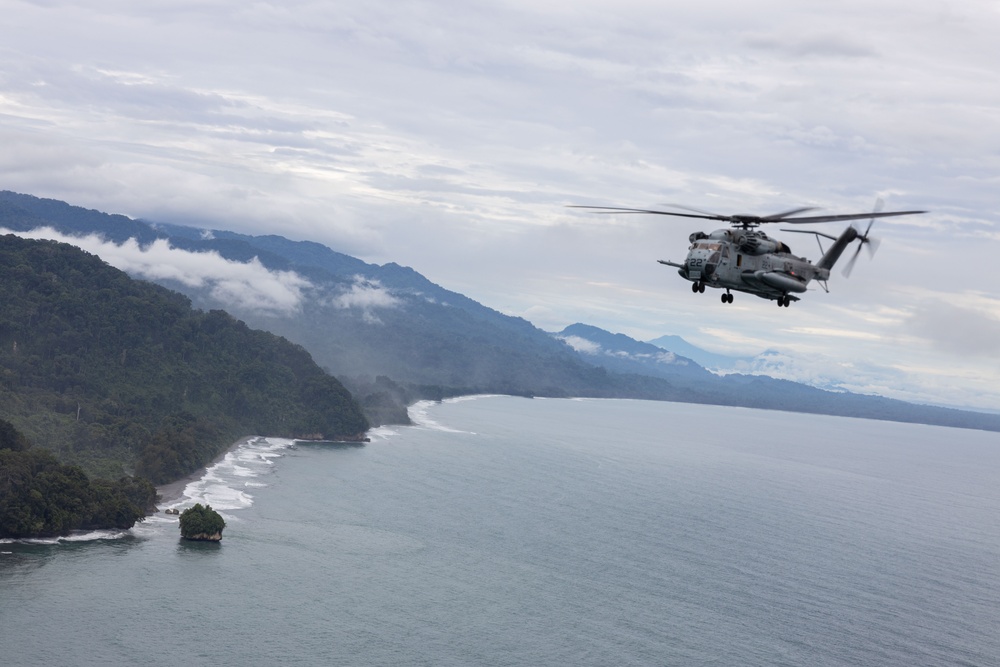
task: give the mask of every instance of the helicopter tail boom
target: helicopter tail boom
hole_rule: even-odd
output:
[[[816,264],[817,268],[829,270],[833,267],[847,247],[860,236],[859,232],[852,226],[845,228],[843,233],[839,236]]]

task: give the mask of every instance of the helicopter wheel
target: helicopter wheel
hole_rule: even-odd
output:
[[[734,296],[730,293],[728,292],[721,295],[721,301],[728,304],[733,302]]]
[[[777,303],[779,307],[786,307],[790,306],[791,300],[787,294],[783,296],[778,298]]]
[[[693,282],[692,285],[692,292],[697,293],[699,290],[699,282]]]
[[[698,289],[699,293],[704,293],[706,288],[705,284],[703,282],[699,282],[701,283],[698,283]]]

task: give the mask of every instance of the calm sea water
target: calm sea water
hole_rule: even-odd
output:
[[[189,487],[180,506],[206,501],[222,511],[228,523],[222,545],[180,543],[176,521],[161,515],[123,535],[99,533],[53,543],[0,543],[0,662],[6,665],[824,665],[1000,665],[1000,434],[933,427],[671,403],[481,397],[413,408],[420,426],[378,430],[367,446],[342,447],[260,439],[243,446]]]

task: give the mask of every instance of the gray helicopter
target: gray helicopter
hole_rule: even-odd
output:
[[[606,214],[629,213],[664,215],[729,222],[732,228],[716,230],[710,233],[694,232],[688,237],[691,244],[686,260],[682,263],[658,259],[661,264],[677,268],[680,276],[692,282],[692,292],[704,293],[707,286],[726,290],[720,298],[723,303],[733,303],[733,291],[745,292],[762,298],[776,301],[779,307],[786,307],[801,298],[794,295],[804,293],[810,281],[815,280],[828,292],[827,282],[832,268],[851,243],[858,240],[859,246],[844,269],[844,276],[849,276],[862,247],[866,245],[873,256],[879,241],[869,236],[874,219],[880,217],[921,214],[927,211],[904,211],[882,212],[880,199],[873,212],[856,214],[803,216],[798,215],[815,209],[811,207],[799,208],[768,216],[738,215],[721,215],[675,205],[669,207],[692,211],[688,213],[646,209],[594,206],[570,206]],[[871,218],[864,233],[849,225],[838,237],[815,231],[783,229],[788,232],[810,233],[816,236],[823,256],[815,263],[795,255],[786,244],[768,236],[757,227],[769,223],[803,224],[856,220]],[[819,236],[832,240],[832,245],[824,251]]]

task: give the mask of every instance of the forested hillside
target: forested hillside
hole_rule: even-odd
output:
[[[285,436],[357,437],[369,427],[358,406],[341,384],[317,366],[305,350],[273,334],[252,330],[223,311],[194,311],[186,297],[155,285],[137,280],[72,246],[51,242],[26,240],[10,235],[0,238],[0,289],[5,303],[0,312],[0,418],[7,419],[37,445],[53,450],[64,462],[78,463],[90,472],[116,479],[124,469],[160,482],[175,479],[203,465],[239,436],[254,434]]]
[[[29,442],[8,422],[0,419],[0,538],[44,537],[68,534],[71,530],[112,528],[127,529],[142,520],[155,501],[156,489],[147,479],[124,476],[115,481],[101,479],[91,480],[79,467],[61,464],[50,451],[31,447]]]
[[[520,318],[506,316],[465,296],[436,285],[412,269],[392,263],[381,266],[370,264],[310,241],[294,241],[277,236],[250,236],[219,229],[208,233],[195,228],[168,224],[155,224],[71,206],[63,202],[4,191],[0,193],[0,226],[25,231],[48,225],[66,234],[97,234],[118,244],[136,238],[141,244],[164,238],[175,248],[198,252],[213,252],[236,263],[257,260],[270,271],[293,271],[309,281],[308,301],[298,311],[275,314],[218,297],[211,280],[196,286],[162,278],[159,282],[190,297],[197,308],[226,310],[256,328],[268,330],[306,347],[319,365],[349,384],[373,420],[406,421],[405,404],[413,400],[479,392],[558,396],[634,396],[668,398],[676,396],[669,386],[653,387],[646,382],[611,377],[603,370],[581,361],[569,347]],[[350,298],[357,293],[384,295],[381,303],[360,306]]]

